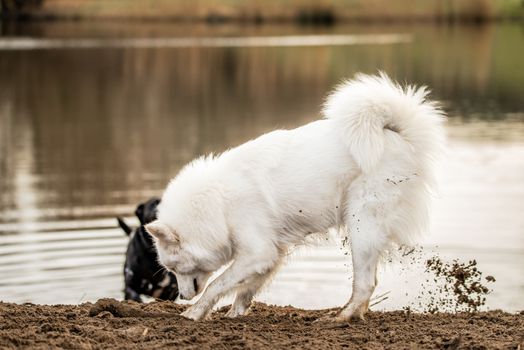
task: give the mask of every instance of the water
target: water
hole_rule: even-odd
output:
[[[390,292],[389,298],[374,308],[389,309],[415,304],[426,278],[421,272],[424,256],[437,253],[446,258],[477,259],[481,270],[498,278],[487,307],[514,311],[524,309],[524,68],[521,61],[524,50],[524,29],[514,24],[479,26],[345,26],[321,29],[286,26],[199,26],[145,23],[56,23],[5,24],[0,30],[0,270],[0,301],[47,303],[76,303],[106,297],[122,298],[122,268],[126,237],[116,226],[115,215],[131,217],[137,203],[159,193],[182,166],[199,154],[224,150],[277,127],[291,128],[317,118],[322,99],[334,84],[358,71],[373,73],[380,69],[399,80],[429,85],[448,112],[449,155],[441,169],[441,193],[436,200],[432,230],[415,262],[408,261],[383,268],[377,294]],[[309,247],[298,250],[258,300],[307,308],[330,307],[345,304],[351,285],[348,261],[334,243],[327,242],[318,248]]]

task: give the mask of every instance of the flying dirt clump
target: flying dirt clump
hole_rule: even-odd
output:
[[[478,311],[480,307],[484,305],[486,301],[486,296],[490,293],[490,289],[483,284],[482,273],[477,267],[477,260],[471,260],[467,262],[461,262],[454,260],[450,263],[442,261],[440,257],[434,256],[426,261],[426,272],[434,274],[434,282],[438,284],[437,288],[432,291],[426,291],[429,295],[429,303],[426,311],[432,313],[446,311],[453,311],[457,312],[461,311],[472,312]],[[488,282],[495,282],[494,276],[488,276],[484,278]]]

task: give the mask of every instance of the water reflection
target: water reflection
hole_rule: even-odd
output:
[[[510,159],[523,157],[524,105],[521,94],[524,76],[520,58],[524,52],[524,33],[518,25],[458,27],[406,26],[374,27],[336,27],[319,30],[278,27],[207,29],[145,24],[140,32],[124,24],[106,24],[110,37],[207,37],[256,36],[293,35],[346,35],[406,33],[413,39],[409,42],[369,43],[358,45],[299,47],[186,47],[58,49],[28,51],[20,50],[0,51],[0,275],[0,299],[48,302],[75,302],[106,296],[120,296],[120,277],[125,238],[112,219],[115,215],[130,215],[138,202],[159,192],[183,164],[200,154],[220,151],[277,127],[292,127],[316,118],[324,95],[337,81],[358,71],[375,72],[380,68],[398,79],[428,84],[450,113],[450,137],[457,147],[452,150],[462,158],[444,175],[451,192],[441,205],[440,220],[452,217],[456,225],[435,227],[445,238],[462,230],[480,230],[479,236],[489,243],[494,224],[499,223],[507,234],[505,239],[521,253],[524,249],[515,210],[522,210],[522,164]],[[296,281],[310,280],[317,287],[329,271],[335,271],[325,288],[329,289],[346,270],[342,257],[327,248],[284,271],[273,291],[293,283],[297,290],[314,288]],[[3,29],[11,37],[30,36],[48,38],[106,38],[101,34],[105,30],[80,24],[40,24]],[[483,164],[506,153],[506,144],[516,144],[505,161],[490,169],[496,182],[503,180],[514,197],[487,191],[482,179],[469,177],[483,173]],[[479,201],[478,196],[453,190],[467,185],[475,182],[483,201],[497,203],[496,207],[475,207],[480,211],[466,217],[452,216],[457,210],[468,211],[469,205]],[[327,290],[321,288],[300,306],[326,306],[314,301]],[[483,216],[494,217],[489,227],[468,224]],[[500,269],[523,275],[516,264],[508,261]],[[501,224],[491,211],[509,213]],[[458,251],[465,256],[468,244],[462,239]],[[489,142],[490,151],[480,152],[477,145]],[[515,294],[502,305],[515,308]],[[490,261],[502,261],[500,251]],[[270,290],[267,295],[270,300],[279,294]],[[508,180],[504,175],[507,171],[516,174]],[[310,267],[310,258],[321,262]],[[59,297],[52,292],[58,289],[63,292]],[[295,296],[284,293],[284,301]]]

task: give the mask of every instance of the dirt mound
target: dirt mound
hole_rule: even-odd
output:
[[[429,314],[416,314],[409,312],[370,312],[366,322],[358,321],[339,323],[313,322],[328,311],[308,311],[287,307],[277,307],[256,303],[250,315],[234,319],[225,318],[225,309],[216,312],[211,321],[195,322],[183,318],[178,315],[185,307],[171,302],[155,302],[148,304],[103,299],[94,304],[88,303],[77,305],[45,305],[0,303],[0,348],[29,348],[33,349],[60,348],[88,349],[189,348],[200,349],[283,348],[290,349],[315,348],[324,349],[345,347],[350,349],[417,348],[522,348],[524,344],[524,313],[512,314],[499,311],[450,314],[441,313]]]

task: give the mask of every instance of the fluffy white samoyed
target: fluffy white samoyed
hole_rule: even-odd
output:
[[[328,97],[323,109],[324,118],[292,130],[275,130],[216,156],[201,157],[186,165],[167,187],[158,208],[158,219],[145,227],[154,238],[161,264],[176,274],[181,298],[189,300],[202,292],[210,275],[224,265],[229,264],[222,274],[212,281],[197,302],[181,314],[195,321],[207,317],[218,300],[228,293],[236,292],[236,298],[228,313],[230,317],[246,314],[255,294],[275,272],[290,248],[304,241],[308,235],[336,229],[349,239],[353,263],[353,289],[351,299],[334,319],[343,320],[364,315],[377,282],[376,273],[380,257],[394,245],[413,244],[416,238],[427,229],[430,191],[434,181],[434,161],[441,152],[444,143],[443,114],[436,104],[427,100],[427,89],[410,86],[402,87],[383,74],[372,76],[359,74],[353,79],[342,83]]]

